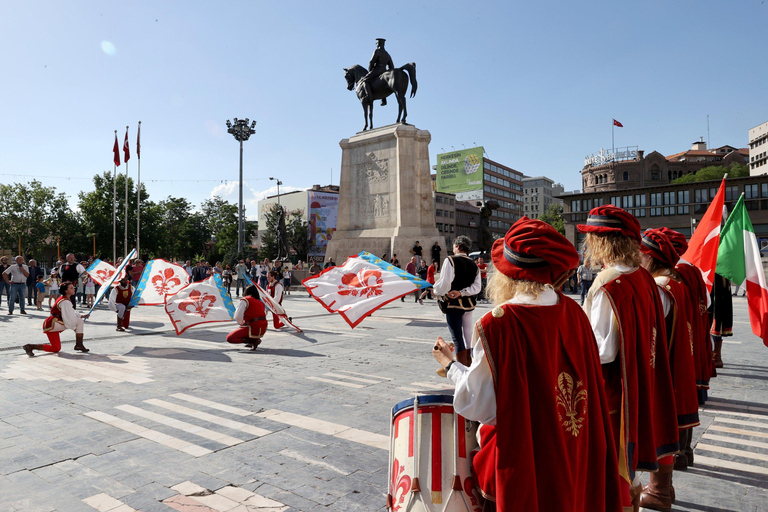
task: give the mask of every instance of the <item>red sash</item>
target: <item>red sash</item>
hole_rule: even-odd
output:
[[[477,326],[494,379],[497,405],[496,435],[492,439],[486,436],[486,444],[474,460],[479,482],[489,482],[488,474],[493,472],[498,510],[534,512],[564,511],[589,512],[620,511],[621,507],[616,455],[600,371],[601,366],[594,335],[587,317],[574,301],[558,293],[559,303],[551,306],[504,305],[483,317]],[[487,494],[494,492],[491,484],[482,490]]]
[[[46,332],[50,331],[54,326],[56,322],[63,324],[63,319],[60,304],[62,300],[70,300],[63,296],[59,296],[56,300],[50,312],[50,316],[45,319],[43,323],[43,331]]]

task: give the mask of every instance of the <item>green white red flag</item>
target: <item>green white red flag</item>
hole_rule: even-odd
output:
[[[718,260],[718,251],[725,193],[725,176],[718,191],[703,217],[699,222],[696,230],[691,237],[687,251],[680,257],[699,268],[708,290],[711,294],[714,279],[714,275]]]
[[[759,246],[754,230],[744,203],[743,193],[726,222],[720,237],[720,244],[718,254],[717,273],[738,284],[745,283],[752,331],[763,340],[764,344],[768,347],[768,288],[761,260]]]

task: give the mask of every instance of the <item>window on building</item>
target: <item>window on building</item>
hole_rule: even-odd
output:
[[[630,196],[622,196],[622,208],[625,209],[633,208],[634,206],[633,196],[629,195]]]
[[[435,201],[437,203],[441,203],[443,202],[443,198],[440,196],[436,196]]]
[[[729,186],[725,188],[725,201],[735,201],[739,198],[738,186]]]
[[[449,198],[449,203],[452,207],[454,205],[454,201],[456,201],[452,198]]]
[[[611,196],[611,200],[610,204],[611,204],[618,207],[619,206],[621,205],[621,197],[619,196]]]
[[[757,199],[759,198],[758,191],[758,184],[753,184],[749,185],[744,185],[745,205],[748,210],[757,210],[759,207],[759,202]]]
[[[677,207],[677,215],[689,214],[690,209],[688,205],[690,197],[690,191],[686,190],[687,191],[677,191],[677,201],[678,205],[682,205]]]
[[[450,233],[454,233],[454,225],[450,225],[449,228],[450,228],[449,231]]]
[[[663,210],[659,207],[662,205],[662,193],[650,193],[650,203],[651,207],[649,211],[650,211],[650,216],[661,216]]]
[[[676,205],[675,196],[675,192],[664,192],[663,195],[664,204],[665,206],[663,210],[663,215],[667,216],[668,215],[675,215],[675,207],[669,207],[668,205]]]
[[[574,212],[580,212],[581,210],[581,201],[579,200],[573,200],[571,203],[572,208],[570,209]]]
[[[629,174],[626,170],[623,174],[623,181],[629,181]]]
[[[439,209],[437,209],[436,212],[436,216],[438,217],[442,217],[443,215],[443,211]]]
[[[454,218],[454,212],[452,211],[449,212],[449,217],[452,218]]]
[[[442,223],[436,223],[436,224],[438,231],[442,231],[443,225]]]

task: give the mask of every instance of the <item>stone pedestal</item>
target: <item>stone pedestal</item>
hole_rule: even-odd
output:
[[[327,247],[326,258],[332,257],[337,264],[342,264],[348,256],[355,255],[364,250],[381,257],[386,253],[388,260],[396,253],[403,269],[412,256],[410,250],[418,240],[423,248],[423,256],[430,262],[431,248],[437,240],[442,250],[441,255],[447,254],[443,237],[436,228],[428,148],[431,137],[429,132],[409,125],[395,124],[363,132],[340,142],[342,158],[337,228]]]

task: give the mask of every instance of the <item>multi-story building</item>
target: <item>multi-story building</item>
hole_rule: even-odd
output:
[[[676,230],[689,237],[714,197],[720,185],[721,180],[676,184],[664,184],[610,191],[595,191],[579,193],[569,193],[562,196],[564,203],[565,236],[580,250],[585,235],[578,232],[576,225],[586,221],[589,211],[596,206],[611,204],[624,208],[638,218],[642,230],[653,228],[668,227]],[[726,179],[725,204],[730,212],[741,193],[745,193],[745,203],[758,238],[768,238],[768,175]]]
[[[468,237],[472,240],[472,251],[477,250],[478,246],[477,241],[479,232],[480,220],[480,210],[476,205],[476,201],[457,201],[455,205],[456,219],[456,236],[460,235],[464,235]]]
[[[483,164],[484,169],[483,200],[496,200],[501,208],[494,210],[489,221],[489,227],[495,239],[504,236],[512,224],[524,215],[523,178],[523,173],[486,158]]]
[[[556,197],[564,193],[564,188],[562,184],[556,184],[549,178],[542,176],[536,177],[523,177],[524,197],[524,214],[530,218],[539,218],[547,209],[551,203],[555,202],[562,203],[562,200]]]
[[[749,130],[748,134],[749,148],[749,157],[750,175],[755,176],[768,173],[768,121]]]
[[[748,153],[747,148],[739,149],[729,146],[724,146],[708,151],[705,141],[694,142],[690,150],[665,157],[655,150],[648,154],[636,147],[618,148],[610,153],[603,150],[596,154],[587,156],[581,172],[584,193],[632,189],[648,186],[662,186],[682,176],[694,173],[706,166],[728,166],[734,163],[746,164]]]
[[[456,224],[456,203],[454,194],[439,192],[435,192],[434,202],[435,200],[435,218],[436,226],[441,235],[445,237],[447,247],[451,247],[451,240],[456,236],[455,232]]]

